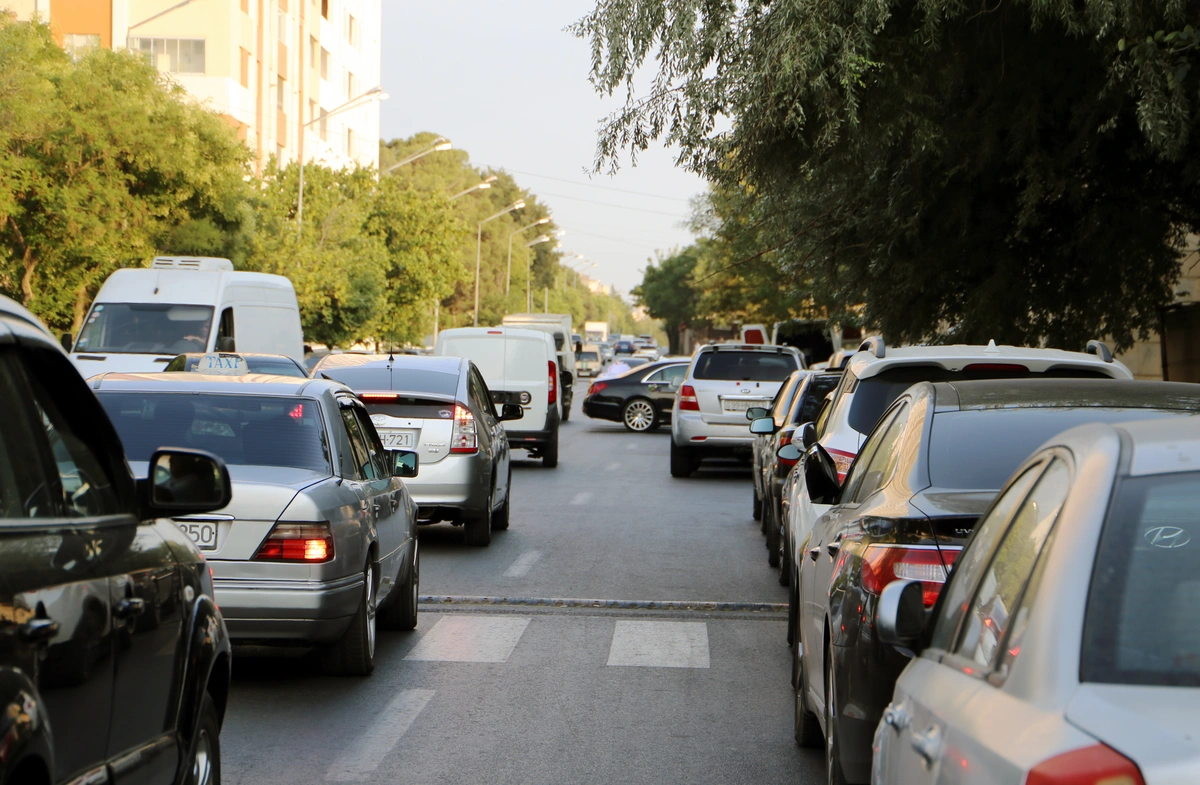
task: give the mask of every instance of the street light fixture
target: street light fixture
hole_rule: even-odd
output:
[[[525,226],[510,233],[509,238],[506,283],[506,299],[510,293],[511,285],[511,269],[513,238],[517,235],[531,228],[549,223],[551,219],[548,217],[543,217]]]
[[[479,222],[477,228],[477,259],[475,275],[474,298],[474,311],[473,326],[478,327],[479,307],[479,288],[481,261],[482,227],[486,223],[501,217],[508,213],[524,208],[525,202],[521,199],[497,213]]]
[[[448,139],[439,136],[427,147],[399,161],[385,169],[382,174],[386,175],[398,168],[405,165],[416,161],[434,152],[450,150],[454,148],[452,144]]]
[[[532,252],[527,255],[527,290],[526,295],[527,312],[532,312],[531,285],[532,281],[531,268]],[[546,242],[554,242],[554,237],[550,234],[543,234],[524,245],[528,249],[536,245]],[[560,247],[561,243],[556,244]]]
[[[389,96],[380,86],[375,86],[364,93],[307,122],[302,124],[298,142],[299,161],[300,167],[298,201],[297,212],[298,236],[302,236],[302,224],[304,188],[304,176],[305,166],[303,158],[303,148],[304,132],[306,128],[321,120],[356,107],[365,100],[387,100]]]
[[[479,183],[450,197],[450,202],[470,193],[480,190],[490,189],[492,185],[499,177],[493,175],[486,178]]]
[[[576,290],[578,287],[578,281],[580,273],[590,269],[598,266],[598,263],[593,262],[593,263],[578,269],[572,268],[575,274],[575,279],[574,283]]]

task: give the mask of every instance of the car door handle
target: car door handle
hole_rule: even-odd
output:
[[[808,554],[811,560],[815,561],[820,554],[820,547],[816,546],[808,550]]]
[[[372,505],[374,513],[378,515],[381,511],[381,505],[375,501]]]
[[[884,723],[899,732],[907,728],[911,722],[911,716],[903,705],[889,705],[885,711],[883,717]]]
[[[833,541],[826,546],[828,553],[830,557],[836,556],[840,548],[840,543],[842,539],[842,534],[839,533],[834,539]]]
[[[937,726],[932,726],[922,733],[914,734],[911,741],[911,746],[921,757],[927,765],[931,765],[939,757],[940,739],[940,732]]]
[[[18,637],[23,641],[28,643],[41,642],[48,640],[56,635],[60,627],[59,623],[47,618],[34,618],[18,626]]]
[[[145,609],[145,599],[133,597],[123,599],[116,604],[113,611],[114,616],[119,619],[128,619],[141,614]]]

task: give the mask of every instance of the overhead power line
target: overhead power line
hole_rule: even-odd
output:
[[[509,173],[549,180],[575,185],[646,197],[687,203],[691,200],[686,198],[647,193],[598,184],[515,170],[505,168]],[[492,167],[496,169],[505,167]]]
[[[687,215],[662,211],[650,210],[639,207],[611,203],[547,192],[540,191],[533,195],[539,197],[548,196],[604,206],[613,208],[630,210],[645,214],[651,214],[662,215],[677,218],[683,220],[688,219]]]

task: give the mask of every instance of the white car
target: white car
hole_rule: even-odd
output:
[[[1200,421],[1189,418],[1080,426],[1051,439],[1019,468],[977,527],[927,622],[919,584],[901,580],[888,585],[881,596],[875,628],[881,642],[916,654],[901,675],[875,735],[872,780],[877,785],[920,785],[937,783],[1030,784],[1190,785],[1200,781],[1200,527]]]
[[[672,442],[670,456],[670,469],[672,477],[688,477],[695,471],[703,458],[713,456],[742,456],[749,460],[755,436],[749,431],[746,413],[751,407],[768,407],[783,383],[793,371],[805,369],[797,348],[783,346],[738,344],[712,344],[698,348],[677,391],[672,422]]]

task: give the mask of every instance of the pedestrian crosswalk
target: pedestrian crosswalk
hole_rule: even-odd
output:
[[[519,641],[530,621],[528,617],[462,615],[441,617],[404,659],[423,661],[471,662],[506,662]]]

